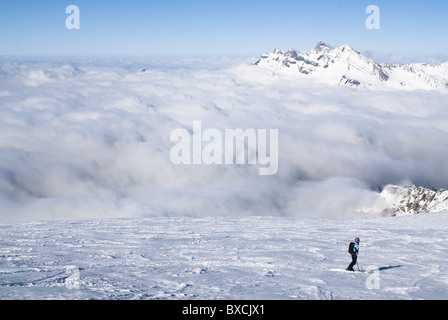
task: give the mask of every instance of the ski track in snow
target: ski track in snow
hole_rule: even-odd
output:
[[[340,220],[271,217],[217,218],[160,218],[33,222],[33,223],[0,225],[0,299],[242,299],[448,299],[447,241],[448,211],[408,216],[348,219]],[[356,235],[361,238],[359,263],[364,270],[373,265],[379,267],[379,289],[368,289],[365,282],[373,274],[343,272],[351,260],[346,246]],[[79,288],[70,288],[67,282],[71,274],[68,270],[74,267],[80,272],[76,280]]]

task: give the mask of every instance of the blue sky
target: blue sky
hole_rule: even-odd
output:
[[[49,0],[45,1],[27,0],[0,0],[0,55],[78,55],[189,56],[258,56],[275,48],[303,50],[311,49],[317,41],[324,41],[335,47],[346,43],[358,50],[376,54],[412,56],[448,56],[448,0],[411,1],[407,0],[345,0],[341,1],[259,0],[126,0]],[[81,29],[69,31],[64,24],[68,16],[65,12],[66,7],[73,4],[79,6]],[[365,26],[367,5],[376,4],[380,9],[380,30],[368,30]]]

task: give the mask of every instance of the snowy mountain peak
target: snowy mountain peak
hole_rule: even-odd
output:
[[[332,49],[331,46],[327,45],[325,42],[321,41],[317,43],[314,49],[314,51],[319,52],[327,52],[331,50]]]
[[[448,191],[442,189],[438,191],[430,190],[422,187],[410,186],[400,186],[390,185],[385,187],[381,194],[381,195],[389,206],[389,208],[383,213],[392,215],[413,214],[444,211],[448,210]]]
[[[335,49],[338,50],[342,52],[349,52],[359,54],[361,53],[355,50],[350,46],[347,44],[345,44],[341,46]]]
[[[276,73],[284,73],[309,77],[321,82],[334,85],[346,85],[354,87],[384,88],[397,89],[448,89],[448,63],[436,65],[422,64],[399,65],[386,63],[380,64],[364,56],[347,44],[334,48],[321,41],[317,43],[313,50],[299,53],[292,49],[285,51],[277,49],[270,53],[262,55],[255,65],[266,68]]]

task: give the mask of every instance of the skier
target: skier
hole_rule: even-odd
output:
[[[353,244],[351,243],[349,247],[349,253],[351,254],[352,260],[352,261],[346,270],[349,271],[354,271],[353,267],[357,262],[357,257],[359,253],[359,245],[360,239],[358,238],[356,238]]]

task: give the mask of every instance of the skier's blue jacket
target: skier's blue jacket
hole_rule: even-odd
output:
[[[353,246],[354,254],[358,255],[359,253],[359,243],[355,242],[354,243],[354,248]]]

